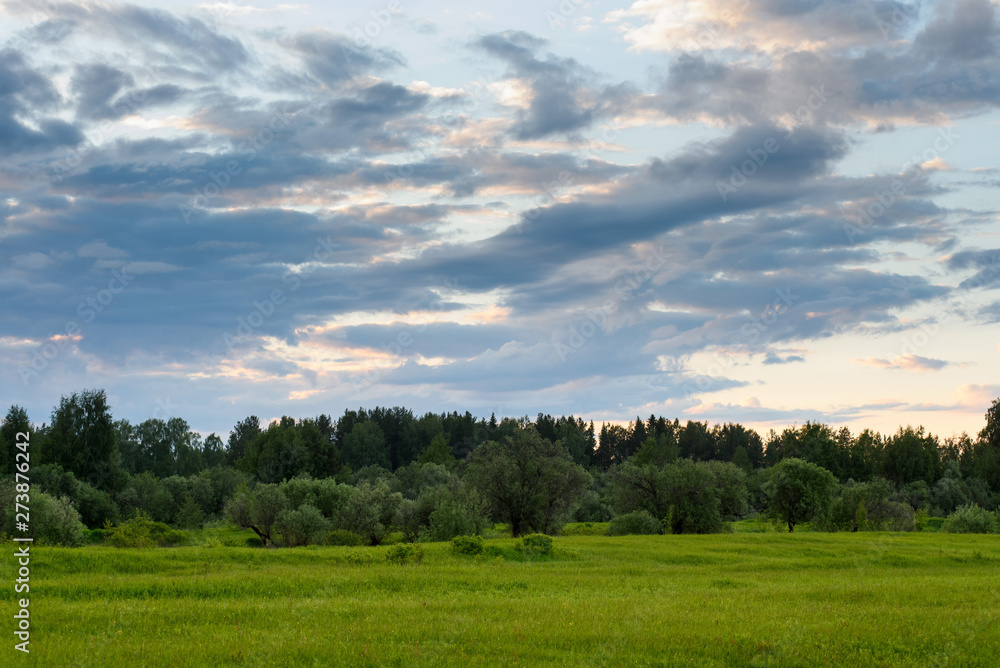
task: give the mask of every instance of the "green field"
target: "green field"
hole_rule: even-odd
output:
[[[676,535],[635,537],[571,536],[555,538],[554,558],[521,562],[453,555],[449,543],[426,544],[422,563],[402,565],[385,562],[388,547],[265,549],[196,546],[139,550],[92,547],[79,549],[35,548],[31,565],[32,652],[26,663],[49,666],[326,665],[363,666],[517,665],[782,666],[1000,666],[1000,542],[996,536],[932,534],[738,533],[708,536]],[[12,581],[13,558],[3,558],[4,581]],[[5,586],[5,610],[13,609],[13,586]],[[487,544],[510,547],[511,539],[491,539]]]

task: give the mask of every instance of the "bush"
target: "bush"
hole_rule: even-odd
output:
[[[418,545],[403,543],[391,546],[386,555],[386,560],[391,563],[396,563],[402,565],[408,563],[420,563],[424,555],[424,551],[422,547]]]
[[[539,556],[550,555],[552,551],[552,540],[548,535],[535,533],[527,535],[517,541],[515,548],[527,556]]]
[[[358,546],[362,545],[363,541],[362,537],[350,531],[342,529],[339,529],[328,532],[324,540],[324,544],[330,546]]]
[[[461,554],[474,556],[482,553],[484,549],[484,542],[481,536],[455,536],[452,540],[452,545],[453,551]]]
[[[44,545],[59,545],[69,547],[76,547],[84,544],[86,528],[81,521],[80,516],[67,497],[56,498],[42,492],[31,492],[30,497],[30,516],[28,537],[32,537],[38,543]],[[15,531],[17,521],[15,503],[17,492],[13,480],[9,479],[0,484],[0,501],[3,505],[0,511],[0,533],[10,536],[25,537],[24,533]]]
[[[187,532],[172,529],[168,525],[150,520],[144,513],[116,526],[106,526],[108,533],[108,542],[115,547],[126,548],[142,548],[160,546],[164,547],[171,546],[187,541],[190,537]]]
[[[329,529],[330,523],[315,506],[305,503],[296,510],[284,509],[278,516],[275,523],[275,527],[288,546],[304,546],[315,542],[319,542]]]
[[[639,510],[629,513],[619,515],[611,520],[608,530],[608,535],[614,536],[631,535],[652,535],[661,533],[661,522],[647,511]]]
[[[966,505],[951,513],[942,527],[943,531],[951,533],[971,533],[988,534],[997,533],[998,529],[996,515],[975,505]]]
[[[567,536],[603,536],[608,535],[609,523],[605,522],[579,522],[565,525],[560,531],[560,535]]]

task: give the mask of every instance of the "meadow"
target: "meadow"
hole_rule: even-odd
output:
[[[247,535],[219,529],[200,538],[201,544],[174,548],[126,549],[98,546],[73,549],[34,548],[31,589],[32,635],[30,664],[50,666],[271,666],[275,665],[360,666],[507,666],[568,665],[599,666],[995,666],[1000,662],[1000,543],[996,536],[931,533],[821,533],[739,532],[730,534],[635,536],[568,535],[555,538],[552,556],[522,561],[456,554],[449,543],[427,543],[420,563],[396,564],[385,559],[392,547],[317,547],[270,549],[229,546]],[[13,558],[3,558],[3,580],[12,581]],[[509,550],[511,538],[491,538],[486,544]],[[13,587],[4,587],[5,610],[13,607]]]

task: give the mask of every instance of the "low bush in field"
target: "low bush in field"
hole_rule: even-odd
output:
[[[552,551],[552,539],[546,534],[527,534],[515,543],[515,549],[526,556],[544,556],[551,555]]]
[[[145,548],[158,546],[163,547],[178,545],[189,541],[190,537],[189,532],[176,530],[163,523],[152,521],[144,513],[136,517],[114,526],[106,525],[109,544],[122,548]]]
[[[942,527],[943,531],[951,533],[968,533],[991,534],[999,532],[996,515],[976,505],[967,505],[960,508],[950,514]]]
[[[452,548],[454,552],[466,555],[474,556],[482,553],[484,549],[484,542],[481,536],[457,536],[452,539]]]
[[[323,542],[326,546],[361,546],[364,540],[358,535],[350,531],[341,529],[328,532]]]
[[[414,544],[401,543],[391,546],[386,554],[386,561],[402,565],[408,563],[415,563],[419,564],[422,560],[424,555],[424,551],[422,547]]]
[[[601,536],[608,535],[609,528],[609,524],[605,522],[579,522],[565,525],[560,531],[560,535],[567,536]]]
[[[629,513],[619,515],[613,518],[608,528],[608,535],[612,536],[631,535],[652,535],[661,533],[662,523],[646,510],[639,510]]]

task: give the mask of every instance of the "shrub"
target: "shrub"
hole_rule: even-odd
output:
[[[484,542],[481,536],[455,536],[452,540],[452,545],[453,551],[462,554],[475,556],[482,553],[484,549]]]
[[[569,536],[603,536],[608,535],[609,525],[607,522],[579,522],[565,525],[560,531],[560,535]]]
[[[949,515],[941,530],[951,533],[977,533],[986,534],[997,533],[998,529],[996,515],[975,505],[966,505]]]
[[[171,546],[187,541],[190,535],[186,532],[173,529],[163,523],[152,521],[144,513],[116,526],[105,525],[109,531],[108,542],[115,547],[126,548],[142,548],[158,546]]]
[[[200,504],[189,494],[179,509],[176,515],[175,522],[180,528],[187,529],[201,529],[204,523],[204,512]]]
[[[608,530],[608,535],[616,536],[629,535],[652,535],[661,533],[661,522],[647,511],[639,510],[629,513],[619,515],[611,520]]]
[[[515,548],[527,556],[537,556],[550,555],[552,551],[552,540],[548,535],[535,533],[527,535],[517,541]]]
[[[364,540],[358,535],[350,531],[342,529],[339,529],[328,532],[324,540],[324,544],[330,546],[361,546]]]
[[[420,563],[424,555],[424,551],[422,547],[418,545],[403,543],[391,546],[386,554],[386,560],[391,563],[403,564],[410,563]]]
[[[505,557],[504,551],[500,547],[493,545],[489,545],[484,547],[481,557],[490,559],[503,558]]]
[[[41,545],[59,545],[69,547],[76,547],[84,544],[86,528],[81,521],[80,516],[67,497],[56,498],[42,492],[31,492],[30,509],[29,536]],[[15,531],[17,521],[15,503],[17,493],[14,481],[9,479],[0,484],[0,501],[3,505],[0,511],[0,532],[9,536],[24,537],[24,533]]]
[[[286,544],[290,546],[304,546],[318,541],[328,530],[331,522],[314,506],[304,502],[297,510],[284,509],[277,517],[275,527],[282,536]]]

